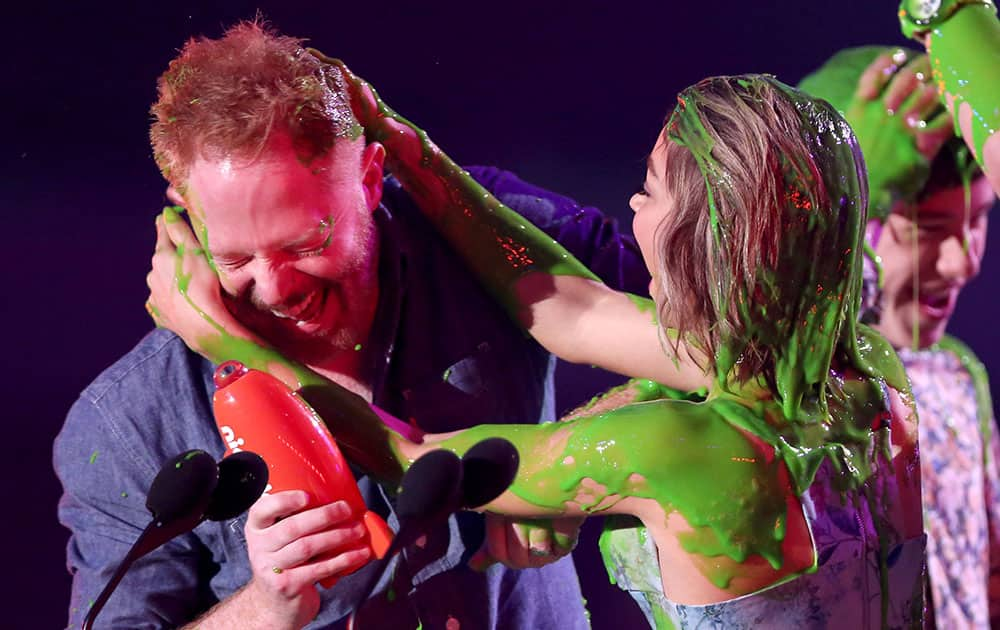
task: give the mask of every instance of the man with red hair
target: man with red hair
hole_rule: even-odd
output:
[[[148,519],[139,499],[158,467],[172,455],[196,446],[223,455],[210,410],[213,365],[225,359],[255,360],[240,353],[246,338],[284,360],[306,366],[314,379],[334,381],[426,431],[449,431],[484,422],[534,422],[554,419],[553,356],[521,333],[423,218],[394,178],[383,178],[383,145],[365,140],[351,110],[339,71],[298,39],[280,37],[250,22],[231,29],[220,40],[191,40],[162,77],[151,135],[156,159],[171,186],[169,197],[182,208],[167,209],[157,220],[158,242],[149,279],[152,298],[147,306],[159,326],[87,388],[72,409],[55,446],[55,464],[65,490],[58,513],[72,533],[67,560],[74,578],[70,625],[76,624]],[[265,496],[242,518],[223,524],[206,523],[137,562],[99,619],[110,627],[176,626],[195,621],[198,628],[255,628],[342,627],[372,567],[344,574],[371,559],[352,547],[362,530],[342,502],[307,509],[305,492],[287,491]],[[506,520],[486,520],[485,529],[494,553],[519,566],[547,566],[519,572],[498,564],[480,573],[466,564],[484,536],[482,516],[462,513],[405,550],[358,621],[369,627],[582,629],[588,625],[571,557],[550,562],[571,548],[575,527],[555,533],[555,543]],[[614,286],[641,294],[648,281],[637,247],[600,214],[490,167],[469,172],[504,202],[548,232]],[[365,475],[358,482],[368,506],[396,525],[391,494]],[[399,477],[371,453],[355,452],[352,457],[390,482]],[[343,575],[333,589],[318,589],[317,581]],[[189,299],[207,310],[172,307]],[[168,329],[186,331],[183,341]]]

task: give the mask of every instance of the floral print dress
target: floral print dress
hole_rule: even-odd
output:
[[[1000,626],[1000,474],[1000,442],[995,430],[987,377],[983,367],[969,349],[953,338],[945,337],[939,344],[920,351],[902,349],[899,353],[910,379],[919,415],[919,434],[925,526],[928,537],[927,562],[932,608],[928,606],[928,624],[944,629],[989,628],[991,620]]]

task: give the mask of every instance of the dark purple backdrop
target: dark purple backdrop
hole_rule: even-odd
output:
[[[460,162],[494,164],[628,220],[627,199],[643,177],[645,156],[678,90],[710,73],[769,72],[791,84],[840,47],[870,43],[900,43],[892,1],[848,0],[837,3],[757,3],[728,0],[701,3],[578,1],[559,11],[543,0],[496,3],[381,2],[249,2],[244,0],[152,3],[51,3],[26,1],[5,9],[0,170],[0,205],[3,211],[3,314],[8,346],[4,384],[7,406],[3,536],[7,580],[3,627],[54,628],[64,624],[69,581],[62,561],[66,535],[54,518],[59,487],[50,466],[50,444],[75,396],[96,374],[137,341],[150,325],[142,306],[146,296],[144,280],[154,238],[153,218],[166,199],[147,144],[148,107],[154,97],[155,79],[188,35],[219,35],[223,27],[260,9],[282,32],[310,37],[313,45],[344,60],[376,86],[388,103],[420,124]],[[997,299],[985,280],[968,288],[951,330],[976,348],[988,366],[1000,364],[994,329]],[[595,628],[630,627],[635,608],[607,585],[590,552],[581,558]],[[562,408],[572,406],[600,385],[600,377],[590,367],[561,370]],[[987,258],[983,275],[996,277],[994,258]],[[581,546],[593,546],[592,527]]]

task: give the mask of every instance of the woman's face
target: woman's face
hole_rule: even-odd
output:
[[[634,212],[633,231],[641,251],[645,263],[652,277],[650,285],[650,295],[659,304],[658,292],[660,283],[658,257],[655,246],[655,235],[657,229],[670,212],[671,204],[667,194],[663,177],[665,171],[667,141],[661,133],[647,160],[647,169],[642,188],[631,197],[629,203]]]

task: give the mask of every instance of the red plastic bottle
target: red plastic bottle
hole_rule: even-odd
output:
[[[383,558],[391,543],[394,534],[381,517],[367,509],[354,478],[332,435],[316,412],[299,396],[278,379],[264,372],[248,369],[239,361],[227,361],[219,366],[213,376],[217,390],[212,399],[217,426],[227,447],[227,455],[244,449],[259,453],[268,464],[270,484],[267,491],[303,490],[309,493],[311,507],[345,499],[355,517],[359,517],[368,532],[356,548],[367,546],[375,558]],[[320,582],[327,589],[337,582],[338,577],[331,577]]]

